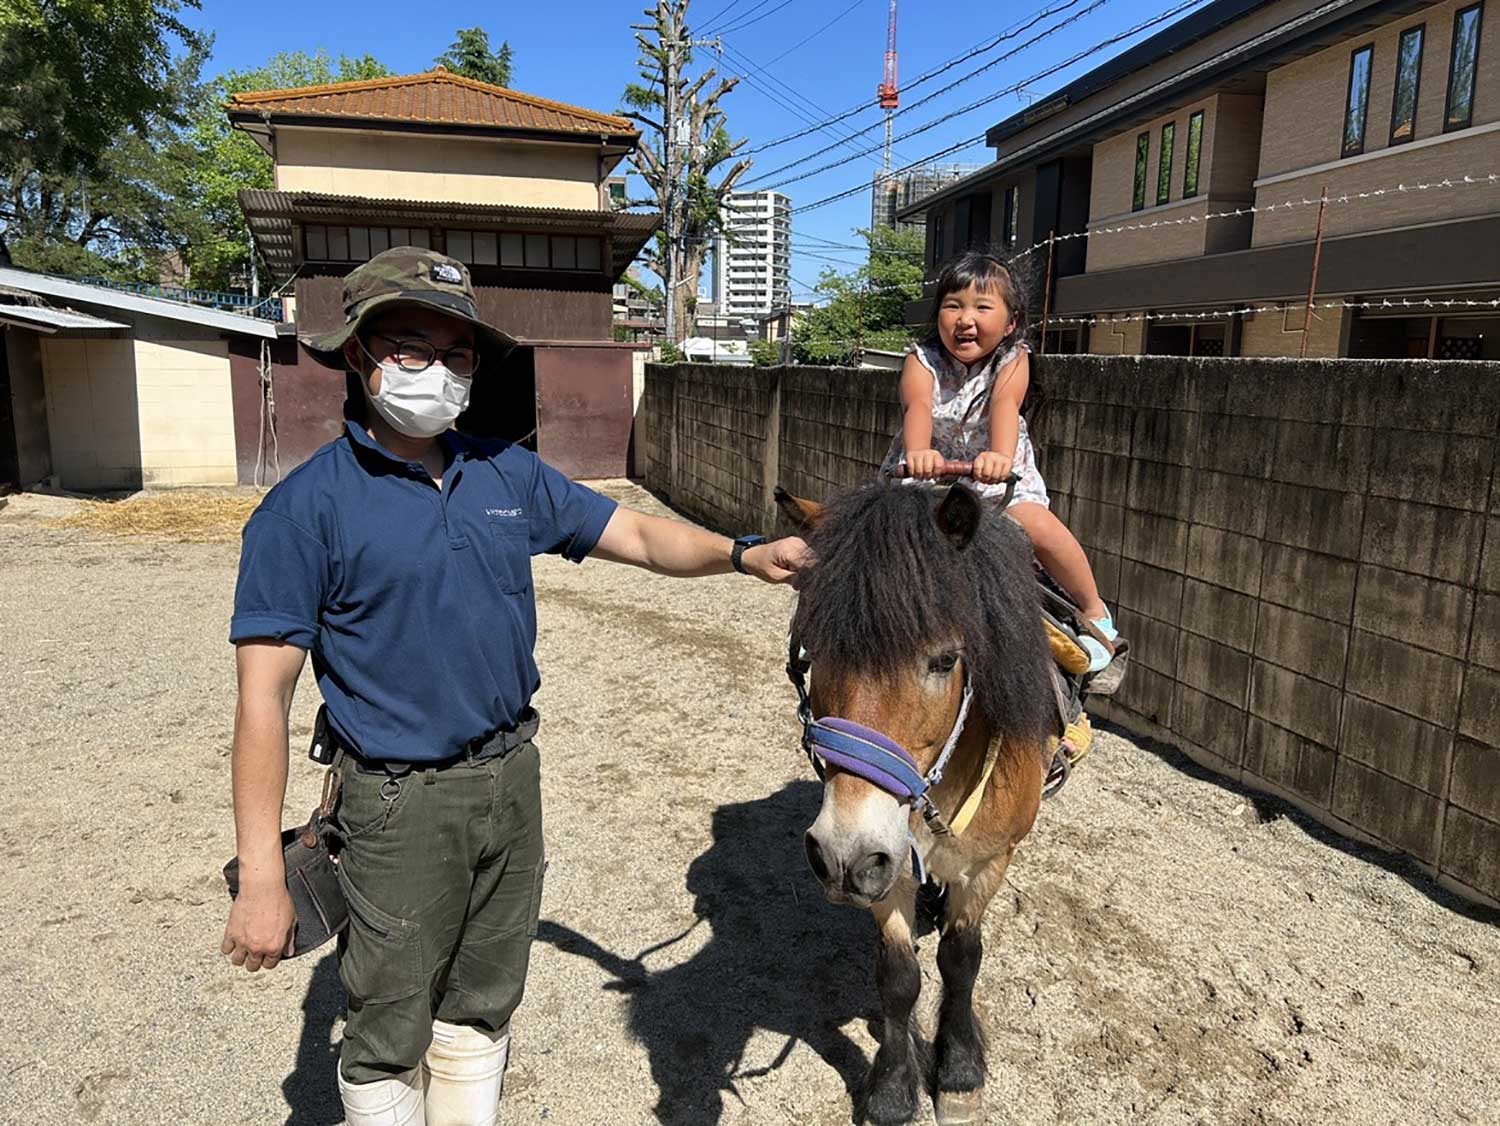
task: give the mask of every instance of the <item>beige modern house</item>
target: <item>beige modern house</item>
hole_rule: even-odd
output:
[[[928,265],[970,245],[1025,251],[1040,281],[1052,256],[1048,347],[1067,351],[1262,356],[1297,355],[1300,349],[1321,209],[1323,227],[1308,356],[1500,358],[1500,310],[1491,304],[1500,292],[1500,35],[1484,31],[1484,0],[1430,4],[1377,0],[1217,0],[989,130],[996,162],[915,206],[928,215]]]
[[[573,476],[619,476],[627,471],[633,406],[630,349],[612,341],[612,288],[658,225],[657,215],[619,210],[611,198],[611,174],[640,139],[629,120],[460,77],[441,68],[427,73],[342,84],[237,95],[225,108],[233,124],[253,137],[274,159],[274,189],[241,191],[240,200],[257,247],[291,300],[288,317],[299,331],[316,331],[342,320],[341,280],[355,266],[390,246],[411,245],[439,250],[469,264],[482,314],[523,341],[506,372],[476,384],[474,404],[460,424],[472,431],[528,441]],[[337,416],[343,385],[298,360],[290,346],[280,357],[293,395],[318,407],[287,420],[282,446],[303,457],[326,438],[325,418]]]

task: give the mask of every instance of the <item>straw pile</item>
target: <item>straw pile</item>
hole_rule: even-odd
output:
[[[186,543],[237,543],[244,525],[262,498],[258,493],[196,490],[178,490],[169,492],[144,494],[120,501],[91,501],[75,513],[52,522],[53,526],[91,530],[120,536],[139,537]]]

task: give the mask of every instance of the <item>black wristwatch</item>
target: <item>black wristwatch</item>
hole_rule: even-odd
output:
[[[734,540],[731,555],[731,562],[734,570],[742,574],[747,574],[742,561],[745,550],[750,547],[763,544],[768,541],[763,536],[751,534],[738,537]]]

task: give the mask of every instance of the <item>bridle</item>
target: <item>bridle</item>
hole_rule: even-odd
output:
[[[931,798],[931,791],[941,782],[947,765],[964,732],[973,699],[973,687],[966,660],[963,664],[963,691],[953,728],[932,766],[924,774],[909,751],[884,733],[840,716],[814,718],[806,684],[811,662],[794,634],[788,640],[787,674],[799,697],[797,712],[802,728],[802,746],[820,780],[825,779],[830,764],[867,781],[921,814],[933,835],[948,835],[954,832]],[[925,865],[914,835],[908,830],[914,872],[919,884],[926,881]]]

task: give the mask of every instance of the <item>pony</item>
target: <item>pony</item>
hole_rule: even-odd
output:
[[[825,507],[778,492],[778,503],[807,536],[815,561],[802,577],[791,632],[793,663],[804,653],[812,674],[804,701],[804,723],[865,732],[872,742],[889,741],[933,785],[915,801],[810,750],[824,778],[822,807],[803,838],[808,862],[829,901],[870,909],[880,931],[875,966],[882,1016],[881,1043],[862,1090],[863,1116],[878,1126],[911,1122],[924,1090],[931,1089],[940,1126],[980,1121],[986,1075],[985,1040],[972,1003],[983,952],[981,922],[1017,847],[1033,825],[1042,797],[1057,710],[1029,542],[1021,528],[962,484],[943,489],[904,486],[881,481],[837,496]],[[937,959],[943,987],[935,1038],[925,1043],[912,1016],[922,982],[913,937],[920,868],[945,891]]]

